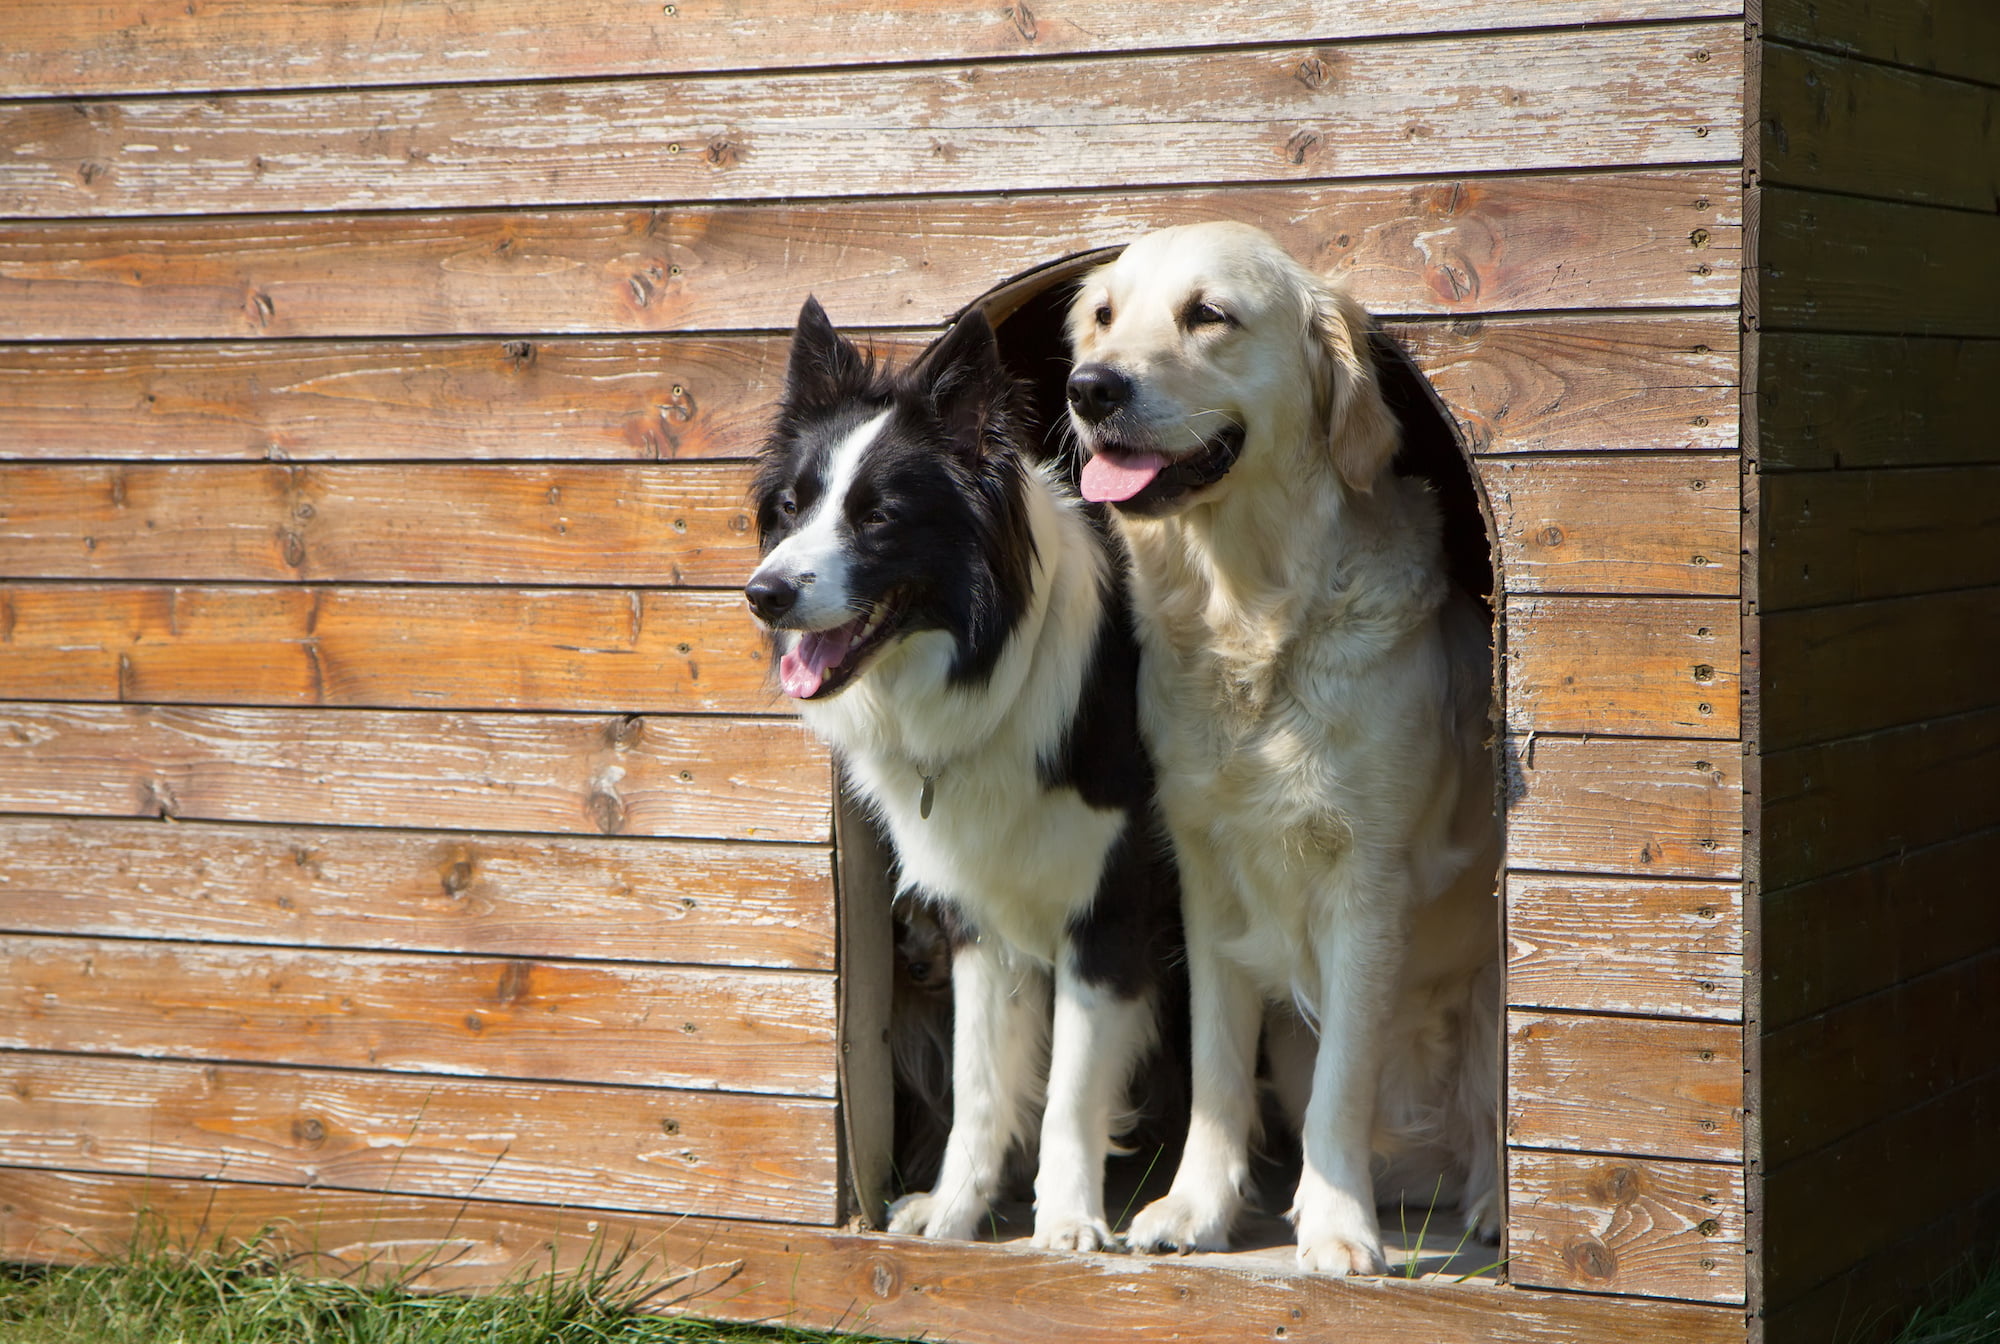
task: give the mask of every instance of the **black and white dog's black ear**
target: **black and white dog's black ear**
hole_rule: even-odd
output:
[[[869,359],[855,346],[838,334],[822,306],[810,295],[804,302],[796,325],[787,368],[782,407],[787,414],[829,410],[870,382],[872,371]]]
[[[976,454],[1013,396],[1013,381],[1003,365],[995,334],[983,311],[975,308],[964,315],[921,357],[911,374],[929,400],[955,447]]]

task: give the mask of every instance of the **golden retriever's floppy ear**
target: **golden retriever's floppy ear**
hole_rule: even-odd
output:
[[[1400,426],[1383,397],[1369,345],[1370,318],[1360,305],[1343,293],[1315,283],[1312,299],[1312,339],[1320,357],[1314,406],[1335,468],[1350,489],[1366,495],[1394,456],[1400,443]]]

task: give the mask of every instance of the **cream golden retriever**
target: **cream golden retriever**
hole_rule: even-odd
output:
[[[1088,497],[1113,504],[1130,551],[1142,648],[1140,720],[1159,769],[1162,802],[1182,867],[1193,1008],[1193,1106],[1187,1147],[1169,1193],[1140,1211],[1127,1236],[1137,1249],[1223,1250],[1246,1192],[1260,1023],[1278,1092],[1301,1129],[1303,1169],[1292,1212],[1301,1266],[1335,1274],[1384,1270],[1376,1202],[1406,1194],[1420,1208],[1442,1189],[1489,1235],[1497,1224],[1498,928],[1488,638],[1484,613],[1447,583],[1437,507],[1426,484],[1391,471],[1399,429],[1377,386],[1364,312],[1250,226],[1215,222],[1146,235],[1084,280],[1067,319],[1075,360],[1067,391]]]

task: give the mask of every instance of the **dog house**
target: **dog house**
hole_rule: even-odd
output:
[[[0,1256],[89,1259],[145,1230],[183,1240],[273,1233],[333,1271],[398,1265],[436,1288],[470,1288],[627,1246],[668,1308],[962,1340],[1824,1341],[1869,1331],[2000,1219],[2000,657],[2000,458],[1973,399],[2000,371],[2000,233],[1991,129],[2000,92],[2000,14],[1981,0],[1617,0],[863,5],[846,0],[115,4],[11,6],[0,27]],[[1225,215],[1259,223],[1374,309],[1456,428],[1448,465],[1489,519],[1506,769],[1505,1265],[1473,1279],[1327,1280],[1244,1254],[1155,1261],[876,1234],[886,1164],[888,932],[879,852],[840,812],[827,756],[775,703],[737,585],[755,548],[742,493],[795,310],[812,291],[843,326],[910,348],[983,293],[1006,328],[1065,274],[1036,269],[1166,224]]]

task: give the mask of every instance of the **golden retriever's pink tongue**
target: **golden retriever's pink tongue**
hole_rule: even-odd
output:
[[[1140,453],[1116,458],[1103,454],[1094,454],[1084,466],[1080,478],[1081,493],[1087,501],[1113,503],[1129,499],[1145,488],[1165,465],[1165,457],[1156,453]]]
[[[780,662],[780,682],[785,693],[792,698],[808,698],[817,693],[823,683],[827,671],[838,664],[847,651],[860,621],[831,630],[805,633],[794,648],[782,655]]]

